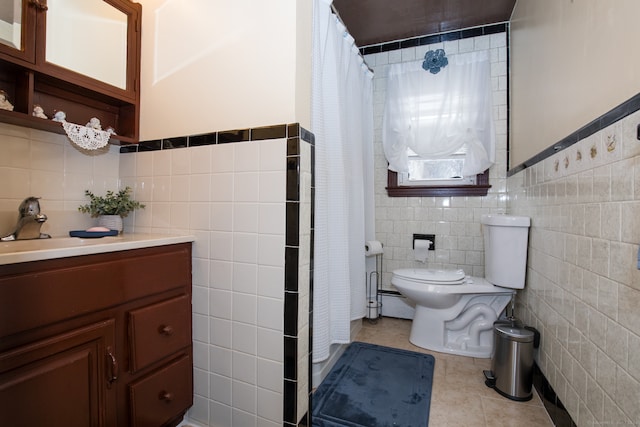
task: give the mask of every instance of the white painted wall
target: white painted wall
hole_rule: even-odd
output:
[[[511,21],[510,57],[511,61],[511,117],[510,166],[517,166],[636,94],[640,91],[640,56],[636,54],[640,31],[637,20],[640,15],[640,2],[633,0],[604,1],[600,0],[518,0]]]
[[[297,122],[308,129],[310,118],[311,48],[311,2],[299,0],[264,1],[260,0],[140,0],[143,7],[141,77],[141,140],[154,139],[224,130]]]

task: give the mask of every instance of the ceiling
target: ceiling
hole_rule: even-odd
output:
[[[361,47],[420,36],[453,31],[461,29],[508,21],[513,10],[516,0],[355,0],[334,0],[333,4],[337,10],[340,17],[347,27],[350,34],[355,38],[357,46]]]

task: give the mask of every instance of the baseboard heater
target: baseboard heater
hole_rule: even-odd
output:
[[[381,315],[387,317],[391,317],[407,319],[413,319],[415,308],[415,304],[411,301],[396,291],[386,290],[382,290],[380,291],[382,302]]]

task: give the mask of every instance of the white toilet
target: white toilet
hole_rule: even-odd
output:
[[[494,214],[482,216],[485,262],[485,278],[466,276],[463,270],[403,269],[393,271],[391,282],[400,293],[415,303],[415,311],[409,340],[416,346],[440,352],[482,358],[491,358],[493,343],[493,322],[498,319],[518,289],[524,288],[530,218],[526,217]]]

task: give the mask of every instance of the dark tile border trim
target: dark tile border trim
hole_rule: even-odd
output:
[[[537,364],[534,363],[533,384],[541,399],[548,414],[556,427],[577,427],[570,415],[541,371]]]
[[[287,125],[285,129],[270,130],[268,134],[273,136],[273,132],[286,132],[287,141],[286,208],[285,257],[284,336],[285,343],[284,350],[283,426],[294,427],[299,425],[297,410],[298,404],[298,378],[305,376],[298,372],[299,349],[300,339],[298,335],[300,308],[299,282],[301,277],[299,273],[300,264],[305,258],[301,251],[300,226],[303,222],[301,204],[301,196],[303,192],[301,175],[301,140],[310,144],[311,168],[311,192],[313,196],[315,167],[314,163],[315,141],[314,135],[297,124]],[[311,403],[312,335],[313,279],[313,246],[314,242],[313,223],[314,208],[312,196],[311,203],[309,262],[309,306],[308,313],[301,314],[309,316],[307,382],[308,380],[308,412],[302,415],[302,424],[311,425]]]
[[[187,146],[187,137],[182,136],[184,137],[179,137],[164,139],[162,139],[162,150],[178,148],[183,148]]]
[[[300,180],[300,162],[299,151],[300,139],[298,135],[287,139],[286,168],[285,227],[285,270],[284,293],[284,351],[283,426],[297,425],[298,380],[299,376],[298,369],[298,338],[299,282],[300,248],[299,244],[300,224],[299,212],[300,196],[299,186]],[[287,131],[286,125],[283,129],[266,132],[270,134],[277,132]],[[294,129],[294,133],[299,134],[299,129]],[[288,154],[292,152],[297,154]],[[265,132],[261,131],[257,134]]]
[[[310,263],[309,272],[309,299],[308,322],[309,326],[308,341],[308,372],[309,376],[308,381],[308,412],[302,421],[307,426],[312,426],[312,397],[313,389],[312,385],[313,355],[313,329],[314,279],[314,250],[315,228],[315,138],[313,134],[308,142],[310,143],[311,169],[311,189],[310,201],[311,205],[310,214],[310,250],[309,259]],[[304,133],[308,131],[303,129]]]
[[[290,124],[281,124],[244,129],[215,131],[208,133],[151,140],[142,141],[138,144],[128,145],[120,147],[120,154],[171,149],[240,142],[255,141],[270,139],[289,138],[297,137],[309,143],[314,143],[315,139],[314,134],[300,126],[298,122]]]
[[[301,263],[305,260],[305,254],[301,253],[300,225],[304,222],[301,218],[301,196],[304,189],[300,187],[302,183],[301,174],[301,140],[311,143],[312,153],[313,147],[314,135],[297,124],[255,129],[250,132],[253,139],[287,137],[286,156],[286,198],[285,261],[284,305],[284,367],[283,408],[283,426],[289,426],[293,427],[298,425],[298,391],[299,379],[304,376],[298,369],[299,354],[301,341],[298,335],[300,314],[300,278],[299,271]],[[309,256],[309,288],[312,293],[312,255],[313,239],[311,245]],[[308,346],[309,355],[311,352],[311,340]],[[301,418],[306,419],[310,411]],[[313,163],[310,172],[314,173]],[[309,326],[309,337],[312,330]],[[308,372],[306,376],[310,380]],[[311,386],[309,381],[309,391]]]
[[[640,110],[640,93],[639,93],[577,130],[544,150],[521,164],[509,169],[506,175],[509,177],[518,173],[550,157],[556,153],[565,149],[585,138]]]
[[[422,36],[403,40],[367,46],[360,48],[361,55],[365,55],[384,52],[406,48],[419,46],[474,37],[499,33],[503,32],[507,32],[508,23],[501,23],[492,25],[476,27],[455,31],[431,35]]]
[[[137,151],[141,152],[148,151],[156,151],[162,149],[162,140],[151,140],[147,141],[143,141],[136,146],[130,146],[122,147],[127,149],[132,148],[137,148],[136,152]],[[134,152],[136,151],[131,151],[127,150],[127,152]],[[120,153],[123,152],[121,147]]]

